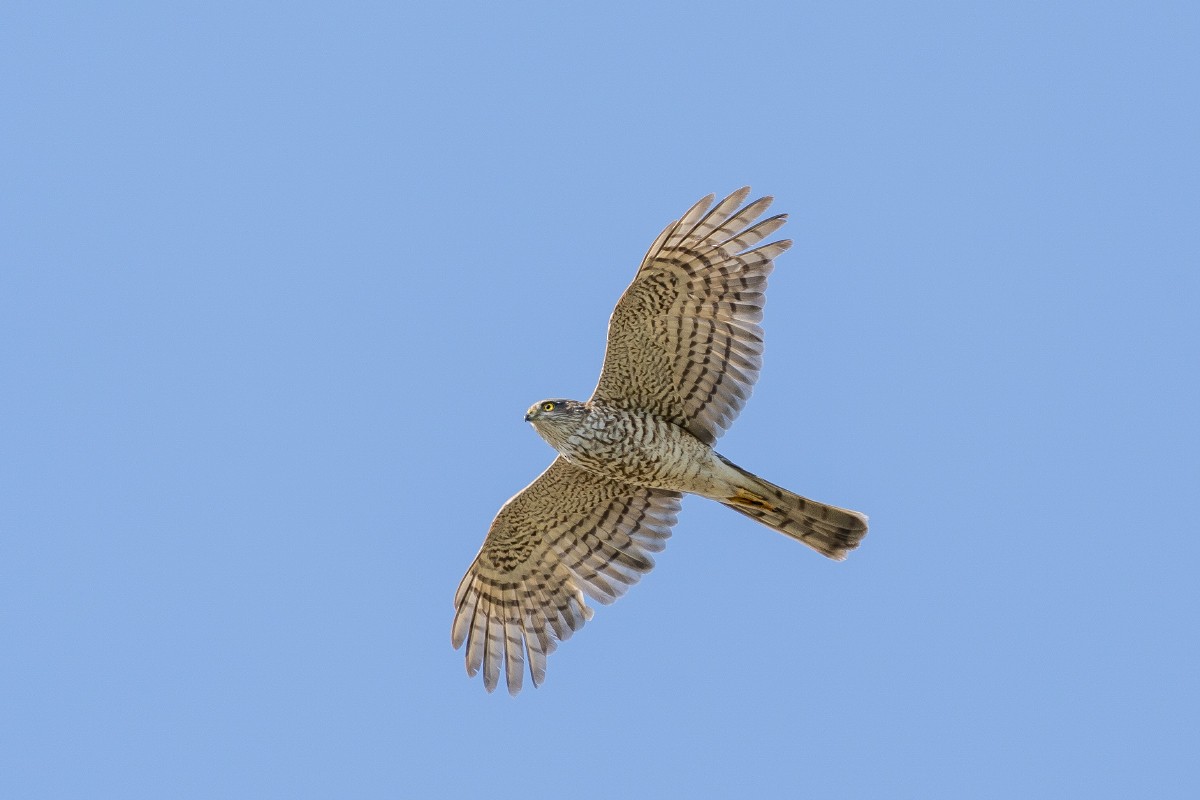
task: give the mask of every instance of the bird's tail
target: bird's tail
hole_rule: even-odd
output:
[[[867,516],[860,513],[824,504],[804,498],[763,479],[722,458],[741,478],[735,492],[730,496],[718,499],[726,506],[811,547],[824,555],[837,560],[843,560],[850,551],[857,547],[867,533]]]

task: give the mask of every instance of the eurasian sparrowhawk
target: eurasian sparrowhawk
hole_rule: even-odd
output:
[[[740,208],[750,191],[746,186],[711,208],[715,195],[700,200],[658,236],[611,316],[602,373],[590,401],[546,400],[533,405],[524,417],[559,454],[547,470],[501,507],[478,554],[456,591],[452,639],[455,649],[466,643],[466,668],[471,677],[482,668],[485,688],[494,690],[503,664],[510,694],[520,691],[526,660],[535,686],[544,681],[547,655],[592,616],[583,595],[605,604],[614,600],[654,565],[650,554],[663,549],[685,492],[711,498],[840,561],[866,534],[867,518],[862,514],[808,500],[749,473],[713,451],[712,445],[742,408],[761,369],[763,295],[774,258],[789,248],[790,240],[758,244],[785,224],[786,214],[756,222],[773,200],[767,196]]]

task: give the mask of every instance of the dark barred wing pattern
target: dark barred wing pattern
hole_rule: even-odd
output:
[[[790,240],[758,245],[787,221],[783,214],[755,223],[773,200],[766,196],[739,209],[751,190],[745,186],[711,208],[715,195],[702,199],[658,236],[611,316],[605,361],[593,398],[619,407],[649,411],[678,423],[709,445],[736,419],[761,370],[762,338],[761,321],[767,278],[773,267],[773,259],[790,247]]]
[[[487,691],[496,688],[502,664],[505,668],[508,691],[515,695],[521,688],[527,658],[534,686],[544,681],[547,655],[591,617],[584,593],[601,603],[611,603],[654,566],[651,553],[663,550],[679,510],[680,494],[628,485],[581,470],[559,456],[546,471],[504,505],[493,522],[482,548],[456,591],[452,641],[456,649],[466,643],[466,669],[471,677],[481,670]]]

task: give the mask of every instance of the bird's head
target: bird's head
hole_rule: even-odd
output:
[[[585,404],[578,401],[563,399],[547,399],[539,402],[530,407],[523,419],[532,424],[537,432],[553,445],[575,432],[588,413]]]

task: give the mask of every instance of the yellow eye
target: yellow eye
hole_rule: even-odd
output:
[[[548,412],[553,411],[556,405],[552,402],[545,402],[542,406],[542,410]]]

